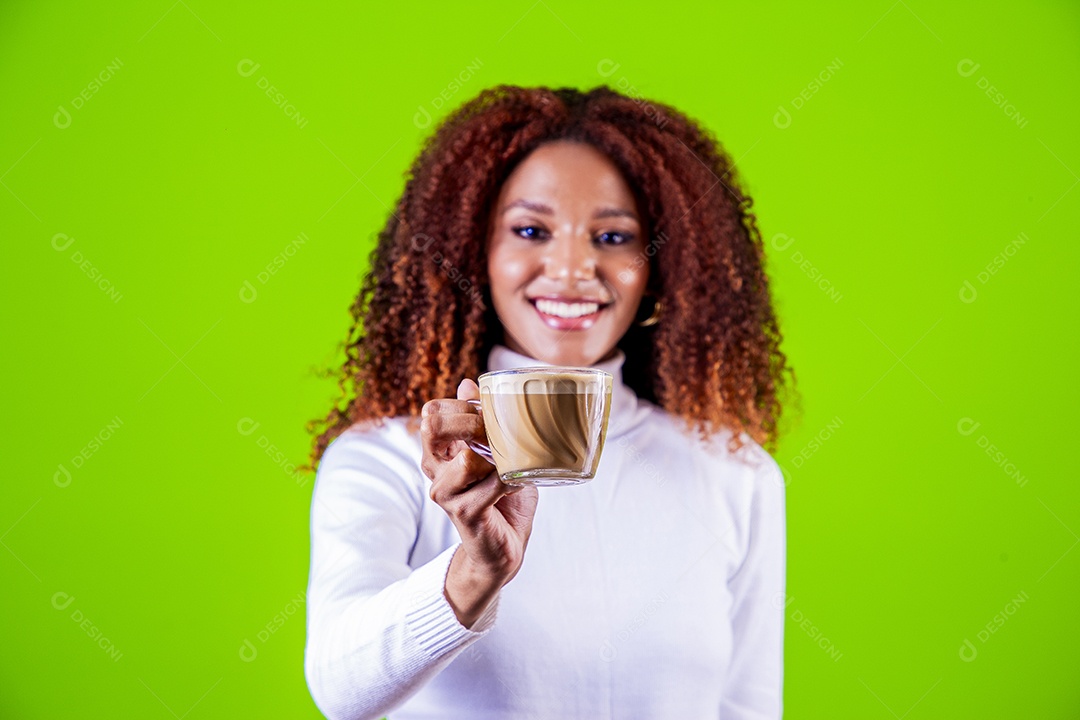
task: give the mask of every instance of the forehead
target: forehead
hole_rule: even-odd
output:
[[[599,203],[618,203],[633,206],[633,192],[615,164],[600,151],[588,144],[568,141],[556,141],[541,146],[528,155],[514,170],[504,184],[500,194],[500,204],[505,204],[524,197],[569,205],[589,205]]]

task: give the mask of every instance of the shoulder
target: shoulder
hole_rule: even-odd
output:
[[[786,530],[786,483],[779,463],[756,441],[744,432],[739,434],[742,445],[734,451],[729,449],[729,441],[733,435],[729,429],[714,434],[700,444],[701,451],[714,462],[725,464],[729,469],[724,478],[709,478],[718,487],[715,492],[720,493],[732,511],[731,522],[736,534],[735,543],[740,557],[746,557],[754,547],[761,549],[757,551],[784,554]]]
[[[713,457],[722,458],[740,468],[753,488],[755,494],[782,495],[785,485],[783,474],[776,459],[756,441],[743,431],[739,435],[742,445],[735,451],[728,449],[728,443],[733,434],[731,430],[726,430],[715,434],[704,444],[705,451]]]
[[[738,434],[742,444],[737,450],[731,450],[729,446],[734,432],[728,428],[722,428],[709,434],[704,438],[684,420],[656,406],[652,414],[653,422],[662,429],[669,443],[707,469],[706,480],[711,483],[722,477],[725,489],[739,491],[748,498],[753,495],[783,495],[785,481],[780,465],[762,446],[745,432]]]
[[[410,494],[420,483],[422,472],[420,468],[421,449],[418,432],[412,430],[407,415],[354,424],[339,434],[325,449],[316,471],[316,491],[324,493],[350,489],[362,485],[390,484],[409,488]]]
[[[779,463],[758,443],[743,432],[740,437],[744,444],[736,451],[727,453],[744,469],[743,474],[744,490],[749,499],[749,515],[758,522],[765,522],[775,528],[783,527],[786,510],[786,481]]]
[[[372,453],[389,460],[411,458],[414,447],[419,447],[418,437],[409,429],[407,416],[385,418],[351,425],[331,441],[324,452],[319,465],[320,470],[327,465],[333,466],[351,462]]]
[[[764,473],[779,472],[779,466],[771,455],[757,442],[745,432],[740,432],[741,447],[733,451],[729,446],[734,432],[728,428],[721,428],[708,434],[703,438],[686,420],[669,412],[658,406],[652,404],[650,419],[652,425],[660,430],[667,438],[668,442],[676,444],[683,450],[703,456],[712,462],[743,468],[747,468]]]

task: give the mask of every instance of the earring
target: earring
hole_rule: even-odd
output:
[[[655,296],[654,304],[654,308],[651,315],[646,319],[635,324],[641,327],[648,327],[656,324],[659,322],[663,307],[662,302],[658,297]]]

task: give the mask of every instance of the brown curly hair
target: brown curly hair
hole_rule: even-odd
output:
[[[360,293],[351,305],[352,326],[344,347],[347,359],[336,373],[343,400],[323,418],[306,424],[314,439],[308,471],[313,471],[329,443],[352,424],[405,415],[415,431],[423,404],[434,398],[455,397],[460,379],[484,373],[489,350],[505,336],[489,296],[485,249],[491,211],[501,185],[517,164],[542,143],[562,139],[587,142],[607,155],[623,173],[645,211],[650,268],[648,289],[662,300],[662,321],[651,327],[632,326],[617,344],[626,354],[622,378],[638,395],[697,428],[703,439],[723,427],[733,431],[727,448],[738,450],[741,431],[774,452],[786,374],[795,377],[779,347],[782,338],[771,302],[762,243],[749,197],[740,189],[733,162],[712,135],[672,106],[625,96],[603,84],[590,90],[499,85],[485,89],[443,120],[426,141],[408,173],[404,191],[378,237]]]

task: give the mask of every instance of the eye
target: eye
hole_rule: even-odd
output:
[[[539,227],[530,225],[531,226],[516,226],[512,228],[512,232],[523,238],[533,240],[543,239],[547,237],[547,231]]]
[[[630,233],[616,232],[605,232],[597,236],[597,240],[600,244],[609,245],[622,245],[633,241],[634,235]]]

